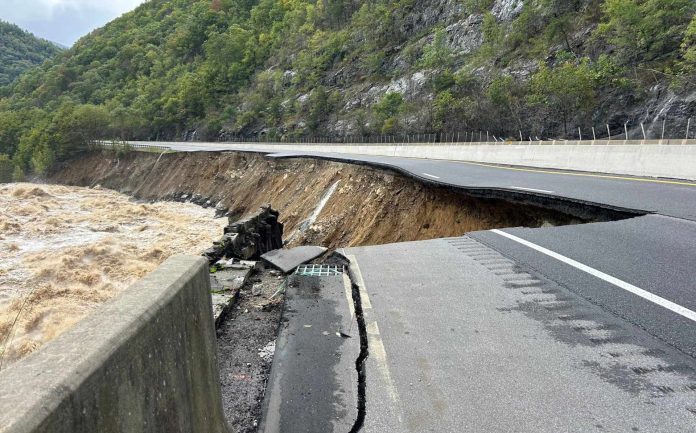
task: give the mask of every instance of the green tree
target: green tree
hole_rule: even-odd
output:
[[[441,27],[436,29],[432,42],[424,47],[422,56],[419,63],[421,67],[430,68],[444,68],[450,66],[453,59],[452,52],[447,43],[447,37],[446,30]]]
[[[560,116],[565,134],[569,133],[569,123],[572,118],[577,117],[587,116],[595,104],[595,85],[593,79],[593,72],[588,60],[584,58],[580,63],[566,62],[551,69],[543,63],[531,79],[531,91],[529,95],[530,102],[534,105],[541,106],[548,109],[550,114]]]
[[[606,39],[620,49],[618,53],[628,65],[633,66],[637,65],[641,59],[652,60],[660,57],[671,56],[678,48],[689,23],[696,12],[696,4],[691,0],[606,0],[602,7],[604,15],[604,21],[599,25],[596,36]]]
[[[0,183],[7,183],[12,181],[12,174],[14,170],[14,165],[8,155],[0,153]]]
[[[398,123],[396,119],[403,109],[404,105],[404,100],[402,94],[395,92],[390,92],[385,94],[381,100],[373,106],[373,111],[375,115],[377,129],[382,133],[388,133],[393,132],[396,128]]]
[[[516,129],[522,129],[522,113],[525,108],[524,101],[524,96],[527,90],[524,86],[509,75],[505,75],[496,78],[492,81],[486,90],[486,95],[497,112],[502,114],[497,118],[500,120],[511,119]],[[500,127],[505,130],[510,128]]]
[[[683,78],[692,85],[696,85],[696,15],[694,15],[686,31],[680,47],[681,60],[679,66],[680,73]]]
[[[6,85],[12,82],[24,72],[59,54],[63,50],[51,42],[38,38],[15,25],[0,20],[0,86]]]

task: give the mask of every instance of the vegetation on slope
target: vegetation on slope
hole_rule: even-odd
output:
[[[43,173],[52,163],[81,149],[90,139],[110,137],[149,139],[180,138],[212,139],[245,136],[296,138],[315,135],[334,136],[402,133],[488,131],[498,136],[517,136],[520,129],[528,136],[571,136],[579,126],[608,123],[614,129],[622,128],[627,116],[635,116],[648,96],[646,90],[656,86],[674,92],[693,91],[696,81],[696,4],[689,0],[404,0],[152,0],[82,39],[66,54],[26,74],[0,92],[0,153],[12,158],[16,178],[28,171]]]
[[[15,25],[0,20],[0,87],[9,84],[25,71],[44,62],[45,60],[53,57],[63,50],[52,43],[38,38]]]

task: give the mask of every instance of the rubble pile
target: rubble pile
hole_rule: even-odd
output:
[[[257,213],[245,219],[238,221],[229,220],[229,225],[225,227],[223,237],[203,253],[211,265],[223,258],[234,258],[242,260],[258,259],[263,254],[269,251],[282,248],[283,224],[278,221],[279,213],[269,205],[261,207]]]

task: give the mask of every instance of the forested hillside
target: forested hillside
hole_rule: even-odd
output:
[[[62,51],[58,46],[50,42],[38,38],[15,25],[0,20],[0,87],[10,83],[26,70],[30,68],[38,65]]]
[[[227,139],[237,136],[293,139],[300,137],[483,131],[503,137],[577,137],[578,128],[606,131],[606,123],[617,135],[626,121],[635,126],[644,121],[649,132],[667,116],[668,133],[682,134],[688,117],[696,114],[696,2],[690,0],[422,0],[152,0],[79,41],[72,49],[0,91],[0,153],[13,160],[16,177],[30,171],[42,173],[54,162],[80,149],[90,139],[112,137],[128,139]]]

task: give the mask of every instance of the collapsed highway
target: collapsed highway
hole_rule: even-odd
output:
[[[334,360],[315,361],[310,353],[299,353],[302,363],[287,353],[282,373],[304,398],[292,411],[283,407],[284,397],[267,404],[263,431],[302,431],[308,425],[322,425],[322,431],[393,431],[580,431],[694,431],[696,408],[696,350],[694,280],[696,257],[696,186],[693,182],[413,159],[310,152],[283,152],[266,155],[271,159],[317,158],[388,169],[430,185],[457,191],[480,200],[501,200],[545,210],[557,224],[529,224],[527,228],[501,229],[505,225],[423,237],[423,241],[391,243],[408,239],[385,239],[376,247],[367,236],[355,244],[350,237],[328,237],[346,261],[353,282],[348,285],[336,275],[319,277],[321,287],[334,287],[314,294],[316,303],[330,302],[341,321],[359,316],[364,326],[355,323],[351,342],[326,355]],[[317,338],[346,338],[335,333],[346,327],[345,323],[295,323],[292,335],[316,345]],[[235,150],[234,145],[207,146],[185,143],[170,146],[175,152]],[[344,370],[359,356],[366,363],[351,375]],[[281,387],[269,389],[268,399],[289,394]],[[326,395],[346,394],[326,410]],[[342,285],[358,306],[338,296]],[[361,350],[360,329],[367,341],[367,360]],[[303,316],[301,303],[295,305],[296,315]],[[288,423],[287,416],[304,421]]]

